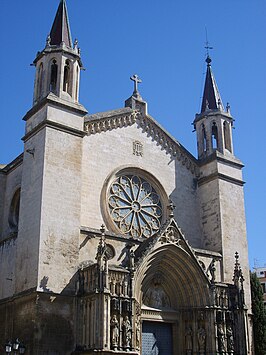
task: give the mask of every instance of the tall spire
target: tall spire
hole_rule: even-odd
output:
[[[65,45],[71,48],[72,46],[72,42],[70,29],[67,10],[66,2],[65,0],[61,0],[54,20],[50,34],[50,45],[60,45],[64,41]]]
[[[205,82],[203,96],[201,109],[201,113],[202,113],[209,110],[217,110],[224,111],[224,109],[221,97],[211,68],[211,61],[212,61],[209,55],[207,55],[206,62],[207,64],[207,68]]]

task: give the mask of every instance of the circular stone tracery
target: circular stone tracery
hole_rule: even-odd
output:
[[[109,199],[108,197],[110,216],[120,231],[124,234],[130,235],[134,237],[148,237],[158,231],[160,227],[162,218],[162,204],[158,194],[149,182],[148,182],[141,177],[134,175],[124,175],[117,178],[111,185],[109,192]]]

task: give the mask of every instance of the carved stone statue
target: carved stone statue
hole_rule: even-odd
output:
[[[221,290],[220,295],[220,306],[224,308],[228,307],[227,306],[228,301],[227,299],[227,295],[225,290]]]
[[[234,346],[233,331],[231,326],[227,326],[227,332],[226,330],[227,338],[227,349],[229,354],[234,354]]]
[[[204,328],[202,327],[200,327],[197,332],[197,336],[198,340],[199,350],[200,354],[204,354],[205,353],[206,339],[206,332]]]
[[[116,350],[117,350],[118,345],[119,341],[119,323],[116,315],[114,315],[111,320],[111,344],[113,349]]]
[[[191,327],[188,327],[186,331],[185,337],[186,349],[186,353],[187,355],[191,355],[193,352],[193,332]]]
[[[216,289],[215,296],[215,304],[218,308],[220,305],[220,298],[218,289]]]
[[[123,348],[127,350],[129,350],[129,349],[131,345],[131,331],[132,329],[130,321],[128,317],[129,316],[126,316],[122,324],[123,338]]]
[[[153,280],[153,284],[149,289],[146,294],[144,298],[144,303],[148,306],[156,308],[160,308],[169,307],[170,305],[169,299],[164,290],[161,284],[162,283],[161,278],[159,275],[155,276]]]
[[[220,354],[224,354],[226,351],[225,343],[225,339],[223,326],[220,322],[220,324],[218,324],[217,328],[218,344],[218,350]]]
[[[215,271],[216,273],[215,260],[216,259],[213,259],[209,267],[209,269],[211,276],[211,282],[214,283],[216,278]]]
[[[140,321],[138,320],[136,324],[136,348],[139,349],[140,349],[140,331],[141,333]]]

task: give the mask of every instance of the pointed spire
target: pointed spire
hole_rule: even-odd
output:
[[[212,61],[209,55],[207,55],[206,61],[207,65],[207,69],[204,88],[202,103],[201,109],[201,113],[202,113],[209,110],[217,110],[224,111],[224,109],[221,97],[211,68],[211,61]]]
[[[54,20],[50,34],[50,45],[60,45],[63,41],[67,47],[73,48],[72,47],[72,42],[70,29],[67,10],[66,2],[65,0],[61,0]]]

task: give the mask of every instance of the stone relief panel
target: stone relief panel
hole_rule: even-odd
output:
[[[155,275],[149,288],[144,297],[143,303],[147,306],[154,308],[162,309],[163,308],[170,308],[170,301],[168,296],[163,288],[163,280],[162,275],[158,274],[156,275]]]
[[[135,140],[134,142],[133,140],[133,155],[140,156],[142,157],[143,155],[143,144],[139,141]]]

